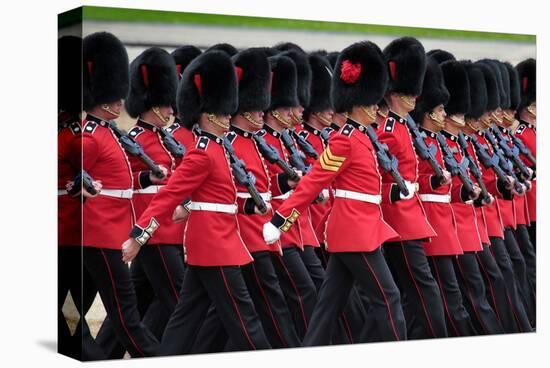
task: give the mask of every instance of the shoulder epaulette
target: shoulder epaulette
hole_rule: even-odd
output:
[[[265,129],[261,129],[254,134],[261,137],[262,137],[266,135],[266,133]]]
[[[93,134],[96,130],[98,125],[96,122],[92,121],[87,121],[85,125],[84,131],[87,133]]]
[[[524,124],[520,124],[517,129],[515,133],[516,134],[517,134],[521,135],[525,130],[527,126]]]
[[[207,146],[208,148],[209,141],[210,141],[208,137],[202,136],[197,140],[196,149],[206,150]]]
[[[70,129],[74,136],[81,133],[81,129],[80,124],[76,121],[72,123],[69,126]]]
[[[308,135],[309,137],[309,132],[305,130],[303,130],[299,132],[298,135],[305,139],[307,139]]]
[[[340,135],[341,134],[345,136],[350,137],[352,133],[355,128],[350,124],[345,124],[340,131]]]
[[[171,125],[164,130],[169,131],[167,132],[172,133],[181,127],[182,126],[178,123],[175,123]]]
[[[128,134],[133,138],[137,138],[142,132],[143,134],[144,128],[136,126],[131,129]]]
[[[394,127],[395,123],[395,119],[394,119],[390,117],[385,121],[384,128],[384,132],[393,132]]]
[[[231,131],[226,134],[226,137],[230,143],[233,143],[237,136],[237,134],[235,132]]]

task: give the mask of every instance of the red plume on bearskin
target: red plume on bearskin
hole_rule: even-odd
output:
[[[346,83],[349,84],[354,84],[358,80],[361,73],[361,63],[353,63],[348,60],[345,60],[342,62],[340,78]]]
[[[237,77],[237,82],[240,82],[242,78],[243,73],[243,69],[241,67],[237,66],[235,66],[235,70]]]
[[[202,94],[202,83],[200,74],[195,74],[194,77],[193,81],[197,89],[199,96],[203,95]]]

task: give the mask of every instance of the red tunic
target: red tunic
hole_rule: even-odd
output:
[[[277,164],[266,163],[270,175],[273,179],[271,188],[272,194],[272,200],[271,202],[273,210],[276,211],[285,199],[279,199],[276,197],[284,196],[288,188],[286,188],[287,183],[284,175],[282,175],[283,171]],[[280,138],[280,134],[267,125],[264,125],[264,130],[258,132],[265,138],[266,142],[276,148],[280,156],[288,162],[288,153]],[[303,250],[303,243],[299,228],[297,227],[292,227],[290,231],[283,233],[280,240],[282,248],[286,248],[296,246]]]
[[[528,123],[521,121],[515,133],[515,136],[520,139],[527,148],[531,151],[532,155],[536,158],[536,127],[533,125]],[[532,188],[527,192],[526,196],[529,218],[530,222],[536,222],[536,185],[537,181],[536,178],[531,181]],[[533,165],[527,158],[522,155],[521,157],[525,164],[529,167]]]
[[[451,184],[447,185],[438,185],[432,169],[428,162],[419,159],[418,173],[419,193],[427,218],[429,222],[438,235],[422,243],[426,256],[434,256],[455,255],[462,254],[463,252],[457,233],[457,223],[453,209],[450,203],[451,189]],[[425,141],[427,145],[433,144],[437,149],[435,157],[443,168],[443,162],[441,152],[434,133],[425,129],[419,128],[426,133]],[[427,200],[422,200],[423,197],[427,199],[426,194],[441,196],[448,196],[449,203],[434,202]]]
[[[384,218],[397,232],[400,236],[395,241],[401,240],[401,241],[430,238],[437,235],[427,219],[421,201],[416,193],[410,200],[400,200],[394,203],[382,204],[382,208],[384,212]],[[390,111],[384,123],[378,128],[378,137],[381,142],[387,144],[389,150],[397,159],[399,163],[399,171],[404,179],[414,183],[418,181],[418,161],[409,130],[406,125],[405,119]],[[393,184],[393,179],[390,174],[384,172],[382,175],[383,189],[384,193],[389,193],[389,189]]]
[[[133,181],[131,168],[127,156],[107,122],[88,114],[87,121],[84,126],[82,136],[83,168],[94,180],[102,182],[102,191],[108,189],[133,190]],[[104,195],[100,193],[98,197],[87,199],[83,206],[83,218],[82,222],[83,246],[87,246],[99,248],[120,249],[122,244],[128,237],[128,231],[133,225],[134,216],[132,202],[130,198],[117,198]]]
[[[252,200],[246,188],[241,184],[236,181],[237,193],[237,202],[240,209],[237,216],[241,236],[247,248],[251,253],[262,251],[271,251],[278,252],[280,248],[280,241],[274,245],[269,245],[264,241],[262,233],[263,225],[273,216],[273,211],[269,211],[264,215],[253,214]],[[257,147],[255,142],[252,138],[253,133],[247,132],[232,125],[232,131],[227,133],[227,137],[232,144],[236,154],[245,163],[247,170],[253,174],[256,179],[255,186],[259,193],[271,196],[271,180],[267,166]],[[252,211],[247,212],[248,206],[252,207]]]
[[[337,191],[344,190],[378,196],[382,196],[382,188],[378,166],[373,146],[369,139],[364,132],[359,130],[364,128],[356,123],[349,120],[347,124],[337,133],[332,136],[326,149],[315,163],[312,169],[300,182],[292,195],[278,208],[276,217],[284,219],[285,223],[280,227],[288,229],[288,224],[303,212],[322,189],[330,185]],[[384,220],[382,210],[379,204],[336,196],[326,226],[326,247],[329,252],[367,252],[375,250],[384,242],[399,236]],[[291,225],[290,230],[295,227]]]
[[[156,193],[140,193],[144,189],[150,189],[157,188],[165,185],[175,169],[175,159],[166,148],[164,145],[158,128],[142,120],[138,120],[137,125],[129,131],[129,135],[135,140],[142,145],[145,153],[156,163],[163,166],[168,170],[167,177],[159,184],[146,185],[149,184],[147,180],[142,180],[144,176],[148,177],[150,170],[138,157],[129,157],[134,179],[134,188],[136,188],[132,199],[135,211],[136,218],[139,218],[145,210]],[[152,245],[157,244],[168,244],[172,245],[177,244],[181,245],[183,242],[183,235],[185,227],[184,223],[175,223],[171,221],[165,221],[165,226],[158,229],[148,243]]]
[[[81,126],[78,118],[73,118],[62,122],[62,126],[58,133],[58,189],[64,192],[66,183],[73,180],[80,171],[82,166]],[[61,246],[80,246],[82,241],[81,223],[82,217],[82,203],[81,196],[73,197],[67,194],[58,195],[58,244]]]
[[[227,205],[236,205],[236,189],[226,153],[221,139],[207,132],[203,131],[195,147],[187,152],[181,164],[174,172],[167,184],[156,194],[145,211],[140,217],[136,224],[137,229],[147,229],[154,219],[159,225],[159,229],[166,225],[169,217],[182,200],[189,197],[192,202],[203,202]],[[245,246],[239,232],[239,227],[236,214],[201,210],[192,210],[188,218],[185,234],[185,244],[187,252],[187,264],[195,266],[238,266],[250,263],[253,259]]]

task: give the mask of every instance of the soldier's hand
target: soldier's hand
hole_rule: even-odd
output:
[[[294,189],[297,185],[299,181],[299,180],[294,181],[290,179],[288,179],[288,184],[290,188]],[[296,172],[299,178],[302,178],[303,175],[302,171],[296,170]]]
[[[528,179],[532,179],[533,177],[533,175],[534,171],[529,167],[527,167],[528,172],[529,174]]]
[[[526,191],[526,188],[524,184],[520,183],[520,187],[522,188],[521,193],[517,191],[516,192],[515,186],[512,190],[512,193],[515,195],[521,196],[525,195]]]
[[[264,240],[267,244],[271,244],[275,242],[280,239],[281,233],[281,231],[270,222],[268,222],[264,224],[263,229],[263,234]]]
[[[400,192],[400,198],[405,200],[410,199],[413,197],[417,189],[416,185],[406,180],[404,181],[409,193],[407,196],[403,195],[404,194]]]
[[[492,194],[488,193],[488,202],[487,199],[484,203],[487,205],[491,205],[495,200],[494,196]]]
[[[510,190],[514,188],[515,183],[515,179],[511,176],[506,176],[508,180],[509,184],[510,185],[506,186],[506,189]]]
[[[189,211],[183,206],[182,205],[178,205],[174,211],[172,217],[172,219],[174,223],[178,223],[182,222],[187,219],[189,215]]]
[[[443,176],[441,177],[440,184],[443,186],[451,184],[452,178],[450,172],[449,172],[446,170],[442,170],[443,172]]]
[[[525,181],[526,191],[532,190],[531,189],[532,187],[531,180],[527,180]]]
[[[261,216],[268,214],[272,215],[272,207],[270,203],[268,202],[266,202],[266,209],[265,213],[263,213],[259,210],[257,206],[254,206],[254,213],[257,215],[263,215]]]
[[[123,256],[122,259],[124,263],[128,263],[132,261],[137,255],[138,254],[141,247],[139,243],[133,238],[128,238],[122,245],[122,252]]]
[[[322,204],[324,204],[323,205],[327,203],[330,198],[329,190],[327,189],[323,189],[321,193],[322,196],[322,200],[317,203]]]
[[[161,178],[159,178],[152,173],[154,172],[150,172],[149,175],[150,179],[153,184],[159,184],[165,179],[168,172],[167,168],[162,165],[159,165],[159,169],[162,171],[163,175],[163,177]]]
[[[476,200],[479,196],[481,192],[481,188],[478,185],[474,184],[473,187],[473,192],[471,196],[472,201],[473,200]]]

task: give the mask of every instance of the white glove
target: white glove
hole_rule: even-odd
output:
[[[400,198],[405,200],[410,199],[414,196],[414,194],[416,191],[417,187],[415,183],[412,183],[406,180],[405,179],[405,184],[409,192],[410,193],[406,196],[402,193],[400,191]]]
[[[281,235],[281,231],[270,222],[268,222],[264,224],[263,229],[263,234],[264,240],[267,244],[271,244],[275,242],[279,239]]]

